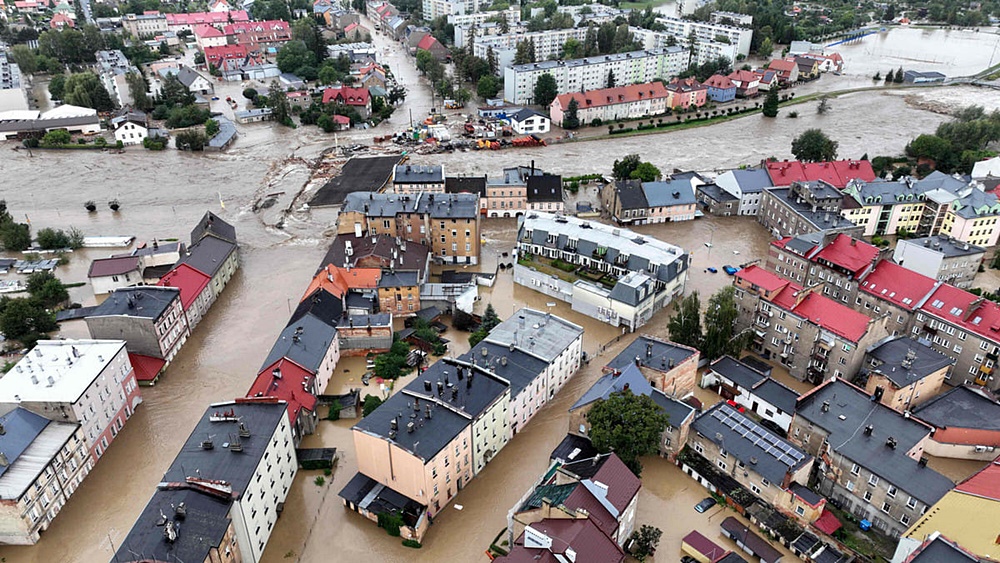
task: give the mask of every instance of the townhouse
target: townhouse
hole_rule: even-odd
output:
[[[818,285],[806,288],[779,277],[754,264],[737,272],[734,279],[735,295],[740,314],[737,322],[739,329],[752,331],[753,336],[750,348],[767,359],[775,359],[787,368],[792,377],[817,383],[829,377],[846,377],[857,372],[863,361],[863,356],[857,349],[865,349],[886,336],[887,318],[872,319],[822,295]]]
[[[326,388],[340,358],[340,347],[336,327],[341,315],[336,313],[336,299],[318,300],[309,299],[300,304],[268,353],[258,373],[272,373],[282,360],[287,360],[310,372],[314,378],[309,387],[315,389],[315,393],[322,393]]]
[[[823,294],[848,306],[855,301],[860,280],[865,278],[885,256],[877,247],[842,233],[830,232],[818,232],[780,239],[769,244],[766,269],[807,288],[817,284],[823,285]]]
[[[692,220],[696,217],[697,200],[692,182],[669,178],[664,181],[646,182],[635,180],[620,181],[607,184],[601,189],[602,206],[610,213],[613,220],[621,225],[669,222]]]
[[[519,166],[511,168],[504,168],[499,177],[486,177],[481,200],[482,209],[486,210],[486,217],[516,217],[521,216],[527,211],[527,181],[529,177],[542,172],[533,168]]]
[[[170,13],[165,14],[167,25],[167,30],[177,33],[184,31],[193,32],[198,25],[210,25],[220,29],[231,23],[243,23],[251,21],[249,15],[246,10],[231,10],[218,12]]]
[[[207,212],[191,232],[191,243],[177,264],[186,264],[211,278],[209,286],[213,295],[212,302],[218,297],[239,268],[239,254],[235,228],[211,212]]]
[[[985,460],[993,460],[997,455],[996,451],[1000,444],[1000,404],[986,391],[972,387],[958,386],[916,407],[913,411],[913,416],[933,426],[935,430],[925,446],[925,452],[930,455],[960,459]]]
[[[178,287],[139,286],[119,289],[111,293],[105,301],[94,309],[85,319],[91,337],[95,339],[125,339],[130,353],[153,357],[169,364],[190,334],[186,316],[183,309]],[[155,378],[141,383],[155,383]]]
[[[819,492],[859,519],[867,519],[876,529],[896,538],[955,486],[950,480],[927,466],[922,449],[933,428],[915,419],[881,404],[863,390],[835,377],[799,398],[789,438],[818,459]]]
[[[940,284],[924,298],[917,311],[911,331],[913,335],[929,340],[936,350],[955,359],[956,363],[949,382],[954,385],[965,383],[983,386],[994,392],[1000,387],[1000,380],[995,376],[1000,350],[1000,306],[996,303],[946,284]]]
[[[255,563],[260,562],[270,535],[283,507],[298,468],[285,403],[272,399],[238,399],[231,402],[210,404],[157,486],[151,498],[125,538],[119,545],[114,560],[130,563],[183,557],[188,562]]]
[[[340,86],[335,88],[326,88],[323,92],[322,104],[331,104],[329,103],[344,105],[357,111],[362,119],[367,119],[371,114],[371,96],[368,88],[359,88],[344,86]]]
[[[4,462],[0,468],[0,545],[32,545],[38,542],[41,533],[47,529],[89,472],[93,464],[86,445],[81,423],[51,420],[18,405],[0,417],[0,423],[4,431],[0,436],[0,447]]]
[[[431,249],[425,245],[407,241],[386,233],[369,236],[358,237],[353,234],[342,234],[335,237],[321,263],[323,268],[334,267],[342,274],[350,274],[343,284],[344,290],[330,292],[340,294],[350,288],[366,294],[374,299],[377,292],[365,290],[377,288],[379,269],[389,269],[399,272],[416,272],[421,283],[426,282],[430,266],[431,256]],[[307,294],[315,289],[315,282],[321,278],[316,277]],[[368,275],[366,279],[358,279]],[[329,274],[335,274],[330,269]]]
[[[125,32],[136,38],[149,37],[159,35],[168,30],[168,24],[166,15],[156,11],[148,11],[141,14],[126,13],[121,19],[121,23]]]
[[[42,340],[0,380],[0,402],[12,409],[20,407],[42,416],[80,425],[87,464],[92,467],[105,452],[142,401],[125,343],[120,340]]]
[[[751,98],[757,96],[759,88],[760,78],[756,73],[746,70],[736,70],[727,77],[736,88],[736,96],[742,98]]]
[[[667,103],[670,108],[675,110],[680,109],[685,110],[702,107],[707,101],[707,94],[708,88],[693,78],[673,78],[666,86],[669,95]]]
[[[535,84],[541,75],[550,74],[556,81],[558,93],[592,90],[607,87],[609,74],[614,76],[616,84],[627,85],[653,82],[657,78],[675,76],[687,68],[689,55],[688,51],[680,47],[667,47],[656,49],[614,54],[579,59],[547,61],[509,66],[504,69],[504,100],[512,104],[532,104]]]
[[[611,88],[603,88],[581,92],[561,94],[555,98],[550,106],[549,111],[553,124],[561,127],[571,100],[575,100],[577,104],[577,116],[581,124],[591,124],[598,120],[604,122],[658,116],[666,112],[670,95],[662,82],[651,82]]]
[[[687,279],[688,255],[680,248],[655,239],[648,239],[633,232],[570,217],[534,212],[527,215],[519,227],[517,250],[519,260],[514,266],[514,282],[572,304],[573,309],[615,326],[623,325],[633,330],[645,324],[653,314],[667,305],[674,297],[682,294]]]
[[[314,433],[318,420],[317,406],[318,402],[317,396],[324,390],[316,388],[316,373],[301,366],[287,357],[283,357],[272,364],[267,366],[260,371],[246,394],[247,398],[260,398],[269,397],[286,402],[294,447],[298,447],[304,435]]]
[[[117,289],[140,284],[144,282],[139,258],[132,256],[101,258],[92,261],[88,273],[88,279],[91,283],[95,296],[109,293]]]
[[[934,279],[926,277],[887,260],[878,263],[874,270],[860,282],[860,290],[855,300],[853,308],[873,318],[887,317],[887,330],[894,336],[911,334],[917,309],[926,297],[938,284]]]
[[[444,194],[445,190],[445,176],[443,166],[439,165],[420,165],[400,164],[395,167],[392,182],[392,192],[401,194],[432,193]]]
[[[887,338],[866,350],[864,363],[858,377],[867,393],[889,407],[899,411],[911,411],[917,406],[936,396],[944,383],[955,360],[936,351],[927,344],[903,336]]]
[[[796,182],[811,182],[822,181],[838,190],[843,190],[853,181],[871,182],[877,179],[869,161],[865,160],[845,160],[822,162],[785,161],[767,161],[763,163],[774,187],[787,187]]]
[[[964,289],[970,288],[985,258],[985,249],[944,235],[898,240],[892,256],[894,262],[918,273]]]
[[[815,459],[799,447],[757,424],[729,404],[720,402],[697,417],[693,422],[689,445],[692,450],[717,468],[719,472],[733,479],[754,495],[770,505],[777,505],[793,483],[804,486],[808,481]]]
[[[610,371],[597,380],[569,409],[569,433],[585,437],[589,436],[591,426],[587,418],[588,413],[598,401],[609,399],[613,393],[629,392],[635,395],[649,396],[667,418],[667,425],[658,441],[658,454],[673,460],[687,442],[691,426],[695,416],[695,409],[683,402],[668,396],[662,391],[652,386],[635,362],[625,364],[623,368]]]
[[[729,77],[719,74],[715,74],[707,79],[704,84],[708,88],[707,93],[708,99],[714,102],[721,103],[729,102],[735,100],[737,89],[736,85]]]
[[[739,201],[739,215],[757,215],[760,207],[760,203],[764,189],[774,187],[766,170],[761,168],[731,170],[721,174],[715,178],[715,184],[725,191],[736,197]]]
[[[231,23],[225,25],[222,29],[230,44],[245,46],[252,52],[276,52],[285,43],[291,40],[291,27],[288,22],[280,20],[269,20],[265,21],[251,21]]]
[[[841,215],[843,196],[835,187],[825,181],[803,182],[796,181],[786,188],[773,187],[764,189],[756,220],[777,238],[793,236],[819,231],[831,231],[844,232],[853,236],[860,236],[863,229]],[[776,182],[772,175],[772,183]]]
[[[528,175],[525,181],[526,185],[527,210],[532,211],[544,211],[548,213],[561,213],[565,211],[562,188],[562,176],[544,173],[533,173]],[[535,170],[533,162],[531,169]]]
[[[713,387],[723,399],[731,401],[755,414],[763,420],[768,421],[787,435],[793,416],[798,393],[747,364],[729,356],[725,356],[713,362],[700,382],[703,387]]]
[[[697,368],[701,353],[696,349],[643,334],[633,341],[604,367],[604,373],[622,372],[628,365],[636,365],[653,387],[674,399],[684,399],[693,394],[697,383]]]
[[[157,285],[163,287],[175,287],[179,289],[181,306],[186,317],[189,330],[193,330],[204,317],[215,300],[215,296],[210,287],[212,277],[188,265],[182,263],[173,268],[158,281]]]
[[[480,237],[480,219],[478,195],[470,194],[383,194],[355,192],[348,194],[338,217],[338,234],[353,234],[357,237],[387,234],[411,242],[429,246],[435,261],[456,264],[477,264],[479,259]]]
[[[593,519],[570,519],[559,517],[544,519],[525,527],[524,532],[513,541],[509,554],[497,559],[504,563],[516,563],[542,560],[543,557],[551,561],[573,561],[585,554],[589,560],[611,563],[621,563],[625,561],[625,555],[620,546],[604,534]]]

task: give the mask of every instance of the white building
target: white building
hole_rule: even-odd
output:
[[[296,474],[297,467],[287,403],[269,397],[212,404],[201,418],[162,479],[150,501],[119,548],[114,560],[124,563],[154,560],[167,561],[178,551],[189,554],[187,561],[259,562]],[[182,501],[187,511],[197,511],[197,519],[185,518],[193,513],[178,514],[176,508]]]
[[[523,33],[522,32],[491,36],[477,37],[473,45],[473,55],[487,60],[490,48],[496,56],[498,72],[513,64],[518,44],[524,41],[530,41],[534,46],[534,61],[544,61],[560,57],[565,43],[571,39],[582,42],[586,39],[588,27],[576,27],[572,28]]]
[[[739,54],[737,44],[719,42],[714,39],[708,40],[698,39],[692,48],[689,44],[689,36],[680,37],[670,31],[655,31],[629,25],[629,30],[635,40],[639,42],[645,50],[667,48],[672,41],[677,45],[687,47],[691,54],[690,64],[700,65],[724,57],[732,61],[736,61]]]
[[[112,51],[100,51],[96,52],[97,61],[95,65],[96,71],[102,83],[116,104],[121,107],[129,106],[134,103],[127,83],[126,76],[131,73],[140,74],[139,70],[131,64],[120,49]]]
[[[504,69],[504,100],[514,104],[530,104],[533,100],[535,84],[541,75],[550,74],[555,79],[558,93],[599,89],[607,86],[609,73],[614,75],[615,83],[620,86],[650,82],[658,78],[667,78],[677,75],[688,67],[689,52],[681,47],[668,47],[661,49],[648,50],[561,61],[549,61],[511,66]]]
[[[686,40],[693,32],[698,41],[718,41],[723,38],[737,47],[737,53],[745,57],[749,54],[753,31],[749,28],[738,27],[715,23],[702,22],[684,19],[678,17],[663,16],[656,18],[656,22],[664,25],[666,33],[672,34],[679,40]]]
[[[121,141],[123,145],[141,145],[145,139],[149,136],[149,128],[148,121],[145,114],[141,112],[129,112],[129,113],[116,117],[111,120],[111,125],[114,130],[115,141]]]
[[[726,399],[730,399],[765,420],[772,422],[786,432],[790,429],[795,410],[795,404],[800,394],[752,367],[729,356],[725,356],[712,363],[709,369],[702,377],[701,387],[713,387]]]
[[[486,5],[478,0],[422,0],[422,12],[424,19],[429,21],[443,16],[473,14],[479,11],[481,5]]]
[[[989,159],[980,161],[974,164],[971,176],[973,180],[984,180],[988,178],[995,178],[1000,177],[1000,157],[994,157]]]
[[[0,426],[4,430],[0,437],[0,450],[4,460],[0,467],[0,545],[29,545],[38,542],[40,532],[45,531],[94,465],[85,446],[81,424],[51,420],[19,406],[0,416]]]
[[[508,117],[508,121],[513,129],[517,134],[524,135],[534,134],[538,135],[548,133],[551,127],[551,121],[549,117],[534,110],[525,108]]]
[[[6,53],[0,51],[0,112],[10,111],[25,110],[29,110],[28,99],[28,94],[24,84],[22,82],[19,66],[9,59]]]
[[[169,30],[166,15],[159,12],[152,12],[143,14],[126,14],[121,20],[123,29],[130,35],[136,38],[142,38],[158,35]]]
[[[715,180],[716,185],[737,198],[740,203],[738,215],[757,215],[764,189],[772,187],[772,183],[766,169],[738,169],[728,171],[718,176]]]
[[[81,424],[89,455],[95,463],[104,453],[142,400],[124,342],[119,340],[42,340],[0,380],[0,409],[4,404],[11,408],[19,406],[40,415]]]
[[[753,16],[746,14],[732,12],[716,11],[711,13],[710,18],[710,22],[714,24],[722,23],[726,20],[733,22],[738,26],[744,26],[748,27],[752,26],[753,20]]]

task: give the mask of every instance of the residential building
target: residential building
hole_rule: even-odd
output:
[[[540,522],[558,520],[589,520],[595,524],[600,535],[619,546],[624,546],[634,530],[637,504],[642,483],[614,453],[596,455],[590,458],[580,458],[569,463],[553,462],[545,472],[508,512],[507,540],[511,545],[518,546],[516,539],[530,533],[526,530]],[[532,559],[522,559],[518,547],[510,550],[514,561],[531,561]],[[537,547],[526,542],[519,547]]]
[[[842,57],[839,53],[832,53],[828,55],[819,53],[805,53],[799,58],[804,58],[811,59],[817,62],[819,71],[824,73],[833,71],[836,75],[844,70],[844,61]]]
[[[883,404],[901,412],[911,411],[916,407],[934,397],[938,394],[955,360],[936,351],[927,344],[902,336],[890,338],[873,346],[866,350],[864,364],[858,376],[868,394],[877,398]]]
[[[606,87],[609,73],[613,74],[617,84],[626,85],[648,83],[660,78],[675,76],[687,68],[689,53],[681,47],[668,47],[664,48],[615,54],[580,59],[549,61],[509,66],[504,69],[504,99],[511,104],[531,104],[534,94],[534,87],[539,77],[544,74],[551,74],[556,81],[558,93],[594,90]]]
[[[955,485],[949,479],[927,467],[923,454],[923,447],[932,430],[929,426],[905,414],[884,406],[861,389],[835,377],[802,396],[798,402],[790,436],[791,440],[822,461],[819,467],[819,492],[859,519],[867,519],[877,530],[895,537],[900,535]]]
[[[268,20],[266,21],[254,21],[230,23],[223,27],[223,32],[229,39],[230,44],[242,45],[247,47],[249,51],[253,52],[257,51],[262,53],[275,54],[282,45],[292,39],[290,26],[287,22],[280,20]]]
[[[337,331],[337,325],[343,318],[342,308],[338,299],[329,297],[306,300],[297,307],[287,326],[282,330],[263,363],[258,373],[272,373],[281,360],[287,360],[310,372],[313,378],[310,388],[315,389],[315,393],[321,393],[325,391],[340,358],[340,342]]]
[[[576,100],[578,106],[577,117],[582,125],[592,124],[596,120],[603,122],[650,117],[665,114],[667,107],[667,102],[670,96],[662,82],[656,82],[637,84],[612,88],[603,88],[581,92],[561,94],[554,99],[549,109],[552,122],[561,127],[571,100]],[[713,89],[709,86],[709,96]]]
[[[551,123],[549,116],[547,116],[537,111],[526,108],[518,111],[508,116],[508,121],[515,133],[522,135],[530,134],[541,135],[549,132]]]
[[[970,177],[974,180],[980,181],[997,177],[1000,177],[1000,156],[982,160],[975,163]]]
[[[383,271],[378,281],[378,296],[380,311],[390,313],[396,317],[411,317],[421,310],[420,291],[418,272],[405,272]]]
[[[565,211],[562,188],[562,176],[544,173],[534,173],[534,167],[532,163],[532,173],[525,178],[527,207],[528,211],[544,211],[548,213],[561,213]]]
[[[674,297],[683,293],[687,275],[688,260],[682,249],[655,239],[647,239],[633,232],[569,217],[532,212],[522,222],[519,228],[517,252],[521,260],[514,267],[514,282],[571,303],[574,309],[615,326],[624,325],[632,331],[645,324],[654,313],[667,305]],[[557,259],[573,265],[578,269],[601,272],[612,286],[610,291],[593,282],[593,274],[582,279],[569,272],[556,276],[546,262]],[[523,264],[524,259],[532,261],[537,267]]]
[[[606,184],[601,191],[602,206],[610,213],[613,220],[621,225],[655,223],[693,220],[696,214],[697,202],[694,189],[690,182],[669,178],[664,181],[650,182],[643,182],[636,180],[630,180]]]
[[[122,107],[130,106],[134,103],[129,88],[126,78],[128,74],[141,74],[139,70],[129,62],[121,50],[108,51],[103,50],[96,53],[95,70],[102,83],[117,106]]]
[[[723,23],[728,25],[748,27],[752,25],[753,21],[753,16],[746,14],[731,12],[719,11],[715,11],[710,14],[710,22],[718,24]]]
[[[273,110],[270,108],[256,108],[254,109],[237,111],[233,113],[236,121],[242,124],[255,123],[273,120]]]
[[[691,425],[695,417],[695,409],[687,404],[669,396],[651,385],[635,362],[626,364],[621,370],[613,370],[597,380],[570,409],[569,433],[587,437],[591,426],[586,416],[598,401],[609,399],[612,393],[629,392],[636,395],[648,396],[660,407],[661,411],[667,418],[667,425],[658,443],[658,453],[673,460],[687,442]]]
[[[430,34],[423,37],[418,43],[416,49],[418,51],[425,51],[431,53],[436,60],[443,61],[450,60],[451,56],[449,50],[437,40],[437,38]]]
[[[527,191],[528,177],[544,173],[539,169],[534,169],[533,162],[531,167],[521,166],[503,169],[500,177],[486,177],[485,182],[485,187],[480,200],[482,209],[485,209],[486,217],[515,217],[522,216],[528,208]]]
[[[91,283],[95,295],[102,295],[112,292],[117,289],[142,284],[143,278],[139,258],[131,256],[116,257],[96,259],[92,261],[88,274],[88,279]]]
[[[701,107],[707,102],[707,94],[708,88],[693,78],[673,78],[666,86],[669,95],[667,103],[670,108],[675,110],[679,109],[686,110]]]
[[[478,0],[422,0],[422,13],[427,21],[444,16],[476,14],[481,9],[485,9],[490,6]]]
[[[769,244],[766,269],[807,288],[820,283],[824,295],[850,306],[856,299],[860,280],[864,279],[887,253],[882,252],[875,246],[842,233],[830,232],[819,232],[790,237],[785,237]]]
[[[985,249],[947,236],[938,235],[936,236],[898,240],[893,253],[893,259],[896,263],[921,274],[964,289],[970,288],[985,258]]]
[[[739,201],[739,215],[758,215],[761,200],[764,189],[774,187],[766,170],[750,168],[733,170],[728,171],[716,177],[715,182],[720,188],[736,197]]]
[[[746,70],[738,70],[731,73],[728,77],[732,83],[736,86],[736,93],[737,97],[746,98],[751,98],[757,96],[759,87],[759,77],[754,72]]]
[[[820,74],[820,68],[819,61],[815,59],[802,56],[798,56],[794,57],[788,57],[787,59],[792,61],[799,67],[799,79],[804,81],[811,80],[818,78]]]
[[[713,387],[722,397],[750,411],[762,419],[772,423],[787,435],[795,410],[795,404],[800,394],[743,362],[729,356],[725,356],[714,361],[702,378],[701,385]]]
[[[393,175],[392,186],[392,192],[409,194],[422,193],[445,193],[445,178],[443,165],[419,165],[401,164],[396,166]]]
[[[377,286],[380,269],[392,269],[398,272],[417,271],[421,283],[426,283],[428,274],[430,261],[430,249],[426,246],[402,240],[396,242],[394,236],[386,233],[377,235],[356,237],[352,234],[344,234],[336,236],[321,264],[331,274],[334,267],[342,274],[347,273],[356,281],[345,280],[341,287],[373,289],[368,295],[374,297]],[[318,273],[306,294],[318,288],[317,281],[321,279]],[[333,293],[341,296],[346,289],[336,291],[326,288]],[[363,279],[357,279],[366,275],[371,276]]]
[[[333,103],[336,104],[341,104],[358,111],[362,119],[367,119],[371,114],[371,96],[367,88],[356,88],[344,86],[340,86],[335,88],[326,88],[323,92],[323,104]]]
[[[739,58],[739,45],[717,40],[718,37],[707,39],[703,37],[696,37],[694,42],[690,42],[690,35],[679,37],[674,32],[661,30],[657,31],[629,25],[628,30],[634,40],[645,49],[660,49],[675,46],[681,46],[689,54],[689,64],[701,65],[723,57],[733,62]]]
[[[177,13],[169,13],[165,14],[167,22],[167,30],[177,32],[188,31],[193,33],[196,26],[203,24],[207,24],[218,28],[222,28],[231,23],[249,22],[250,18],[248,14],[245,10],[231,10],[233,11],[213,12]]]
[[[1000,445],[1000,405],[993,396],[981,389],[959,385],[913,409],[913,416],[933,426],[935,430],[925,446],[925,452],[935,456],[961,459],[992,460],[997,456],[996,450]]]
[[[175,287],[179,289],[182,309],[187,320],[189,330],[193,330],[204,317],[215,300],[216,296],[210,287],[212,277],[187,264],[178,264],[162,277],[156,285],[163,287]]]
[[[247,398],[256,398],[269,397],[283,401],[287,404],[289,421],[294,445],[298,447],[304,435],[314,433],[318,420],[318,416],[316,406],[318,402],[317,396],[322,391],[317,389],[315,373],[299,365],[285,356],[271,364],[261,369],[247,393]]]
[[[753,330],[753,337],[750,348],[767,359],[775,359],[787,368],[792,377],[817,383],[831,377],[846,377],[857,372],[864,357],[856,350],[865,349],[886,336],[886,319],[872,319],[822,295],[819,285],[805,288],[779,277],[755,265],[751,265],[737,272],[734,279],[735,295],[740,314],[737,324],[739,328]]]
[[[53,416],[61,422],[80,424],[87,463],[91,466],[102,456],[142,401],[124,342],[120,340],[67,340],[42,340],[0,380],[0,403],[11,409],[20,407],[42,416]]]
[[[0,531],[0,545],[30,545],[35,544],[88,474],[94,463],[86,446],[83,428],[80,423],[51,420],[17,405],[0,417],[0,423],[4,431],[0,436],[0,448],[5,463],[0,466]]]
[[[720,74],[716,74],[708,78],[704,84],[708,89],[707,93],[708,99],[714,102],[721,103],[729,102],[735,99],[737,92],[737,85],[728,77]]]
[[[911,563],[932,563],[936,562],[949,563],[977,563],[982,560],[974,553],[964,548],[956,542],[949,540],[938,532],[934,532],[928,536],[926,540],[917,545],[911,545],[907,539],[901,539],[892,562]]]
[[[161,359],[169,364],[191,333],[181,303],[179,289],[153,286],[138,286],[115,290],[86,317],[88,331],[93,339],[124,339],[130,352]]]
[[[838,190],[845,190],[853,181],[870,182],[875,181],[876,177],[870,163],[866,160],[842,160],[838,161],[806,163],[796,161],[767,161],[763,163],[774,186],[779,187],[790,186],[797,182],[816,182],[820,181]]]
[[[110,124],[114,131],[114,136],[116,141],[120,141],[124,146],[135,145],[141,145],[149,135],[151,129],[147,115],[140,111],[129,111],[124,114],[111,119]]]
[[[861,236],[862,228],[841,216],[842,198],[839,191],[831,185],[821,181],[815,182],[795,182],[788,188],[765,188],[763,194],[756,220],[777,238],[793,236],[820,231],[844,232],[853,236]]]
[[[166,15],[156,11],[148,11],[141,14],[126,13],[121,19],[122,27],[126,33],[136,38],[152,37],[168,31],[168,24]]]
[[[738,214],[740,202],[737,197],[713,183],[708,183],[697,186],[695,195],[700,206],[707,212],[713,215],[720,216],[730,216]]]
[[[211,80],[188,66],[181,66],[176,75],[177,79],[187,88],[189,92],[196,94],[209,95],[214,93],[214,86]]]
[[[737,55],[749,56],[750,47],[753,31],[748,27],[740,27],[718,23],[704,22],[671,16],[661,16],[656,18],[656,22],[663,25],[665,32],[670,34],[679,40],[686,40],[693,35],[700,41],[716,41],[720,37],[724,37],[728,43],[736,46]]]
[[[799,67],[794,60],[780,59],[772,59],[767,65],[766,69],[776,73],[777,80],[781,84],[793,84],[799,80]]]
[[[486,59],[491,50],[497,61],[498,70],[502,76],[503,69],[513,65],[518,43],[527,42],[534,46],[534,61],[544,61],[561,58],[566,41],[572,40],[581,42],[585,42],[588,30],[587,26],[539,31],[527,31],[523,29],[510,29],[510,33],[478,36],[473,43],[473,55]]]
[[[184,255],[177,264],[186,264],[198,271],[209,276],[211,280],[210,287],[213,295],[212,302],[217,298],[239,268],[239,258],[235,229],[212,212],[207,212],[191,233],[191,244]]]
[[[204,51],[208,48],[219,48],[227,45],[229,38],[221,29],[208,24],[198,24],[194,29],[193,33],[199,50]],[[247,45],[241,45],[243,48]]]
[[[498,558],[503,563],[531,563],[537,561],[577,561],[581,563],[622,563],[625,559],[624,552],[615,542],[603,534],[592,519],[547,518],[527,526],[524,531],[512,544],[508,555]]]
[[[233,562],[256,563],[260,561],[273,528],[279,516],[297,471],[297,462],[285,402],[263,398],[210,404],[159,483],[150,500],[119,547],[114,559],[128,563],[184,557],[184,561],[229,563]]]
[[[721,402],[698,416],[693,423],[689,444],[692,450],[717,468],[723,474],[729,476],[754,495],[770,505],[776,505],[785,492],[794,483],[806,485],[815,459],[797,446],[755,423],[727,403]]]
[[[693,394],[695,389],[700,352],[696,349],[653,337],[645,334],[638,337],[604,367],[604,372],[621,372],[629,365],[637,365],[642,373],[651,385],[671,398],[679,400],[684,399]]]
[[[22,82],[19,66],[10,59],[7,53],[0,53],[0,112],[23,110],[29,110],[27,85]]]
[[[406,195],[363,193],[354,192],[347,195],[338,218],[338,234],[353,234],[357,237],[385,234],[430,247],[436,261],[457,264],[477,264],[479,259],[480,237],[480,220],[478,195],[466,194],[425,194]]]
[[[926,297],[940,283],[886,260],[878,263],[874,270],[860,282],[860,290],[853,305],[856,310],[874,318],[887,317],[887,328],[893,336],[910,334],[918,308]]]
[[[202,49],[205,56],[206,63],[221,69],[225,61],[234,61],[241,64],[249,55],[249,51],[245,45],[230,45],[226,45],[217,47],[206,47]]]

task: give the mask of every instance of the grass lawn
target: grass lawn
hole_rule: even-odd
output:
[[[622,9],[643,9],[647,6],[656,7],[675,1],[673,0],[650,0],[643,2],[622,2],[619,7]]]

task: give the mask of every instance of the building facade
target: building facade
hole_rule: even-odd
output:
[[[893,261],[909,269],[921,274],[964,289],[970,288],[985,258],[985,249],[947,236],[938,235],[929,237],[898,241],[893,253]]]

